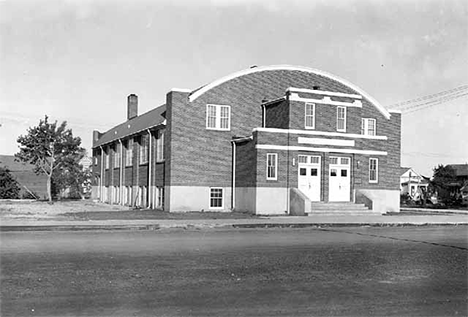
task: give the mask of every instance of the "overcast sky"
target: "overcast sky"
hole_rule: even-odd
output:
[[[254,65],[288,64],[321,69],[354,83],[389,108],[396,103],[448,90],[468,84],[468,0],[337,1],[213,0],[176,1],[32,0],[0,0],[0,154],[14,154],[17,150],[16,138],[46,114],[53,120],[67,120],[74,133],[82,138],[84,147],[91,149],[92,129],[106,130],[126,119],[126,96],[131,93],[139,95],[139,112],[143,113],[165,102],[165,95],[172,87],[194,89],[218,78]],[[402,138],[402,163],[430,176],[432,167],[439,164],[468,162],[468,98],[466,96],[403,115]]]

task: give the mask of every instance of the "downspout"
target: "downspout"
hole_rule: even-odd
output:
[[[287,139],[287,205],[286,212],[289,216],[290,212],[290,171],[290,165],[289,167],[290,161],[290,113],[289,114],[288,124]],[[286,93],[286,99],[288,106],[288,111],[290,112],[291,110],[290,103],[290,99],[289,97],[290,95],[288,90]]]
[[[101,152],[101,169],[100,186],[100,201],[103,202],[103,192],[104,174],[104,152],[102,146],[100,146]]]
[[[120,202],[119,200],[120,205],[123,205],[123,200],[124,202],[123,195],[123,174],[124,176],[123,169],[124,166],[123,161],[123,146],[122,141],[123,140],[119,139],[120,147],[120,181],[119,188],[120,194],[119,192]]]
[[[231,210],[233,211],[235,208],[235,199],[236,179],[236,145],[235,141],[231,141],[232,145],[232,179],[231,192],[232,190],[231,199]]]
[[[149,136],[149,148],[148,171],[148,190],[149,196],[148,194],[149,202],[149,206],[151,210],[153,207],[153,191],[151,187],[152,167],[152,135],[150,130],[148,129],[147,129]]]
[[[262,103],[262,128],[265,128],[266,124],[266,119],[265,104]]]

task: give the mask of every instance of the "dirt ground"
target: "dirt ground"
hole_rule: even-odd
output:
[[[153,219],[242,219],[255,217],[257,216],[248,213],[232,212],[196,212],[170,213],[159,210],[141,209],[135,209],[122,206],[105,204],[88,200],[80,200],[58,201],[51,204],[44,201],[8,200],[0,200],[0,220],[15,219],[40,220],[78,220],[82,221],[93,220],[130,220]]]
[[[128,207],[117,206],[94,202],[89,200],[80,200],[60,201],[50,204],[44,201],[22,200],[0,200],[0,219],[13,218],[38,218],[36,219],[53,218],[65,214],[70,214],[84,212],[104,212],[129,210]]]

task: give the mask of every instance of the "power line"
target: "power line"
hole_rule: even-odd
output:
[[[454,96],[452,96],[439,100],[422,104],[418,105],[417,107],[413,107],[406,110],[407,111],[402,111],[403,114],[409,114],[418,111],[428,108],[444,103],[448,102],[455,99],[461,98],[468,95],[468,92],[466,92],[466,93]]]
[[[462,93],[468,90],[468,85],[463,85],[458,87],[433,94],[420,97],[402,102],[394,104],[390,106],[393,109],[397,109],[409,104],[416,103],[430,99],[434,99],[440,97],[438,96],[442,97],[446,95],[462,92]]]

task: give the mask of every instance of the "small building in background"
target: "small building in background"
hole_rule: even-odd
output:
[[[0,155],[0,167],[4,167],[8,169],[13,177],[15,178],[21,188],[20,195],[21,198],[26,198],[47,199],[47,179],[46,175],[42,174],[38,175],[34,172],[34,165],[22,162],[16,161],[15,156],[9,155]]]
[[[426,193],[429,185],[429,178],[422,175],[417,172],[412,168],[408,167],[401,167],[400,186],[400,195],[409,195],[412,199],[417,195],[422,193]]]

